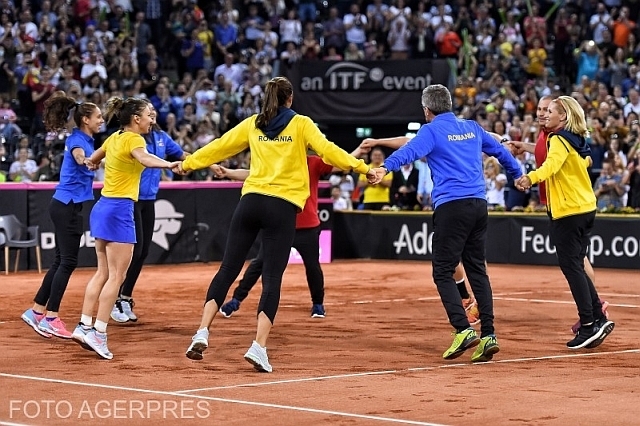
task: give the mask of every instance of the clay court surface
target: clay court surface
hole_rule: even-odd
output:
[[[253,292],[231,319],[216,317],[204,361],[191,361],[183,355],[198,325],[206,289],[219,264],[188,264],[145,267],[135,293],[139,323],[109,326],[109,346],[115,358],[107,362],[70,341],[41,338],[20,320],[21,312],[29,306],[43,275],[27,271],[0,277],[0,424],[45,425],[79,424],[92,425],[126,424],[131,425],[215,424],[234,425],[375,425],[396,424],[443,425],[531,425],[638,424],[637,411],[640,364],[640,293],[636,271],[596,269],[598,290],[611,304],[610,311],[617,328],[598,349],[570,351],[564,347],[578,314],[559,268],[489,265],[495,299],[496,326],[501,350],[491,363],[471,365],[470,352],[451,362],[440,357],[451,342],[450,329],[432,281],[430,262],[368,261],[338,261],[325,266],[327,318],[311,320],[309,297],[302,265],[290,265],[284,277],[281,305],[268,346],[273,374],[258,373],[242,358],[255,334],[255,311],[260,291]],[[78,321],[84,289],[93,269],[82,269],[74,273],[60,310],[70,328]]]

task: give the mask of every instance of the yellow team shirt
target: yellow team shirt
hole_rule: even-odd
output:
[[[212,31],[206,30],[207,31],[202,31],[197,34],[198,39],[203,46],[203,53],[205,58],[210,58],[212,55],[212,47],[214,43],[214,35]]]
[[[144,166],[132,156],[133,149],[142,148],[146,150],[146,144],[144,138],[140,135],[136,133],[127,131],[117,131],[107,138],[101,147],[105,152],[105,167],[104,184],[101,194],[106,197],[117,198],[128,198],[134,201],[138,200],[140,180]]]
[[[377,185],[369,185],[364,188],[363,195],[364,193],[363,203],[390,203],[390,187],[385,187],[380,184]],[[393,175],[392,171],[385,176],[382,180],[387,182],[392,181]],[[367,182],[366,176],[360,174],[359,180]]]
[[[247,118],[219,138],[212,141],[185,159],[182,166],[185,171],[201,169],[231,157],[248,148],[252,152],[249,174],[243,185],[242,194],[255,193],[282,198],[302,209],[309,195],[309,176],[306,156],[309,147],[327,163],[343,170],[352,170],[365,175],[369,169],[363,160],[357,159],[327,139],[309,117],[301,115],[295,115],[281,133],[273,139],[269,139],[262,131],[255,127],[256,114]]]

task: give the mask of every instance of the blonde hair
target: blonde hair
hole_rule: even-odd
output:
[[[584,110],[580,105],[577,100],[569,96],[561,96],[551,101],[560,107],[567,115],[566,124],[564,128],[569,131],[583,137],[588,137],[588,132]]]

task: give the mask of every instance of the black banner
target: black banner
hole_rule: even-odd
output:
[[[317,122],[376,124],[405,123],[409,121],[424,122],[424,115],[421,106],[421,94],[423,89],[431,84],[449,85],[450,67],[446,60],[425,60],[338,62],[330,61],[301,61],[282,71],[292,82],[295,94],[292,108],[298,113],[309,116]]]
[[[384,213],[362,212],[339,212],[334,216],[333,249],[334,258],[361,258],[419,260],[431,260],[433,228],[432,213]],[[548,234],[549,220],[546,215],[502,214],[490,214],[489,218],[486,250],[488,263],[501,263],[541,265],[557,265],[554,246],[550,243]],[[592,235],[590,251],[588,255],[592,264],[596,267],[635,269],[640,268],[640,218],[631,216],[614,216],[598,215]]]
[[[35,225],[38,223],[29,223],[28,206],[28,198],[25,184],[19,183],[1,183],[2,191],[0,191],[0,216],[13,214],[25,225]],[[29,256],[33,257],[33,264],[35,268],[35,253],[33,248],[20,250],[20,259],[18,267],[20,271],[26,269],[29,263]],[[13,271],[16,250],[10,250],[10,255],[9,270]],[[2,268],[0,273],[4,274],[4,249],[0,249],[0,255]]]

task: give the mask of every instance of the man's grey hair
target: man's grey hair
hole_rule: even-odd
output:
[[[440,84],[433,84],[435,85],[430,85],[423,89],[422,96],[422,106],[427,108],[435,115],[452,111],[452,101],[451,94],[446,87]]]

